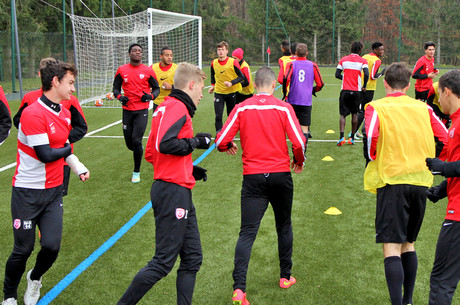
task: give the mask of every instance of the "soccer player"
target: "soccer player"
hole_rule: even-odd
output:
[[[250,66],[248,64],[243,58],[244,54],[244,51],[240,48],[236,48],[232,53],[232,57],[237,60],[239,64],[244,75],[248,82],[248,85],[238,90],[236,94],[236,104],[238,104],[249,98],[253,96],[254,90],[253,82],[251,72]]]
[[[358,126],[358,114],[362,96],[361,91],[366,91],[366,86],[368,81],[369,75],[368,65],[367,61],[360,56],[363,46],[361,42],[356,41],[351,44],[351,54],[341,58],[336,70],[335,77],[342,80],[342,84],[339,101],[340,125],[340,138],[336,145],[341,146],[345,144],[344,132],[346,123],[346,118],[351,112],[352,118],[352,126],[350,138],[348,140],[348,144],[353,145],[354,143],[354,136]],[[361,71],[364,75],[364,81],[361,76]]]
[[[283,56],[279,58],[278,62],[279,66],[279,71],[277,81],[282,85],[284,81],[285,75],[285,70],[287,63],[292,61],[295,60],[294,53],[295,55],[295,49],[293,54],[292,52],[291,54],[291,49],[290,48],[291,46],[289,42],[285,40],[281,44],[281,49]]]
[[[126,145],[129,150],[133,151],[134,167],[131,182],[136,183],[140,182],[140,170],[143,153],[142,139],[148,122],[148,118],[149,102],[157,97],[160,91],[155,73],[152,68],[142,64],[142,48],[140,44],[135,43],[130,45],[128,50],[130,62],[119,67],[116,73],[113,85],[113,95],[122,103],[123,112],[122,116],[123,132]],[[120,94],[123,87],[124,94]]]
[[[68,100],[75,90],[74,86],[75,78],[77,72],[73,65],[58,61],[50,61],[40,70],[43,93],[39,100],[28,107],[23,111],[20,121],[18,135],[17,164],[12,183],[11,209],[14,240],[14,248],[6,264],[4,284],[4,300],[2,305],[17,305],[17,289],[26,267],[26,263],[34,248],[35,240],[35,230],[37,225],[41,233],[40,243],[41,247],[36,259],[35,266],[27,274],[27,289],[24,296],[24,304],[29,305],[36,304],[40,296],[40,292],[42,276],[53,264],[59,253],[62,232],[63,214],[62,201],[63,165],[65,160],[82,181],[89,179],[89,172],[72,152],[68,140],[71,127],[71,115],[69,111],[60,105],[63,100]]]
[[[307,44],[299,43],[296,48],[296,60],[286,64],[286,77],[282,87],[289,88],[286,100],[293,108],[299,121],[303,134],[307,138],[311,137],[309,129],[311,122],[312,98],[313,94],[320,91],[324,85],[317,64],[306,59],[308,52]],[[312,86],[314,82],[317,86]]]
[[[419,58],[413,70],[412,78],[416,79],[415,88],[415,98],[426,102],[427,100],[428,93],[433,83],[433,79],[439,74],[438,70],[434,68],[435,43],[431,41],[425,43],[424,47],[425,51],[425,55]]]
[[[0,85],[0,146],[4,142],[9,135],[12,123],[11,120],[11,115],[9,105],[5,95],[2,87]]]
[[[280,265],[280,274],[279,287],[287,288],[296,283],[296,279],[291,276],[293,235],[291,221],[291,216],[293,193],[293,184],[290,171],[290,163],[295,173],[301,173],[304,167],[306,141],[291,105],[278,99],[273,96],[277,82],[275,73],[268,67],[262,67],[257,72],[255,78],[255,86],[258,93],[235,107],[216,138],[216,146],[219,151],[225,151],[234,156],[239,147],[232,141],[239,130],[243,152],[243,183],[241,193],[241,226],[238,240],[235,251],[235,264],[233,274],[233,304],[242,305],[249,305],[246,295],[246,277],[252,246],[255,240],[261,220],[270,202],[274,211],[278,241],[278,246]],[[291,163],[286,142],[286,133],[292,144],[293,158]]]
[[[158,105],[159,105],[163,102],[165,97],[169,95],[174,86],[174,75],[177,68],[177,65],[172,62],[173,58],[173,54],[172,50],[169,46],[165,46],[161,49],[160,58],[160,62],[156,63],[151,66],[156,75],[160,88],[160,93],[154,101],[153,111],[155,111]]]
[[[228,42],[223,41],[216,45],[218,58],[212,61],[211,66],[211,85],[208,91],[209,94],[214,93],[215,126],[216,131],[221,130],[223,124],[222,119],[224,107],[226,104],[227,110],[227,115],[229,115],[236,103],[236,92],[243,87],[247,86],[248,82],[242,72],[238,61],[228,56]]]
[[[181,259],[176,281],[178,305],[191,304],[196,276],[202,262],[202,252],[195,209],[193,204],[191,191],[195,184],[196,180],[207,179],[206,170],[197,166],[193,166],[191,154],[194,149],[208,149],[211,141],[211,133],[198,133],[194,138],[193,133],[192,118],[201,99],[204,86],[205,73],[196,66],[186,63],[179,63],[174,78],[174,88],[171,93],[153,114],[152,125],[147,144],[145,159],[154,166],[154,181],[152,185],[150,194],[155,218],[155,254],[151,261],[139,271],[126,291],[119,301],[118,305],[136,304],[155,283],[167,275],[173,267],[179,254]]]
[[[85,135],[88,129],[87,123],[81,106],[77,98],[72,94],[69,100],[64,100],[61,102],[61,106],[69,110],[71,114],[71,126],[72,128],[69,134],[69,143],[71,144],[73,152],[73,143],[74,143],[82,139]],[[19,124],[22,113],[26,107],[37,101],[44,93],[41,87],[40,89],[26,93],[22,100],[18,111],[13,119],[14,126],[19,129]],[[70,168],[66,163],[64,166],[63,195],[63,196],[67,196],[70,177]],[[45,58],[40,61],[40,69],[51,62],[56,62],[56,59],[52,58]],[[40,72],[38,72],[39,76],[40,78]]]
[[[421,227],[426,205],[426,192],[433,182],[433,177],[424,162],[427,156],[434,157],[437,151],[445,155],[443,148],[447,141],[447,130],[429,106],[406,95],[410,85],[411,69],[404,63],[393,63],[386,70],[384,81],[386,97],[367,104],[365,111],[365,158],[369,160],[364,175],[364,189],[376,194],[376,211],[375,226],[377,243],[383,243],[384,265],[386,280],[392,305],[411,304],[418,263],[414,243]],[[404,296],[402,296],[402,287],[404,287]]]
[[[429,168],[434,175],[441,175],[447,178],[440,185],[430,188],[427,194],[429,199],[435,202],[447,196],[448,200],[446,215],[440,231],[436,249],[435,259],[430,279],[430,284],[429,305],[446,305],[452,303],[452,298],[460,278],[460,245],[458,241],[460,237],[460,216],[459,211],[460,199],[459,195],[460,171],[460,134],[458,133],[457,126],[460,131],[460,71],[448,71],[440,78],[438,91],[441,105],[444,112],[449,114],[452,120],[447,147],[447,160],[450,162],[444,162],[438,159],[431,159],[429,157],[426,161]]]
[[[364,119],[364,109],[366,104],[373,100],[375,91],[377,86],[377,79],[384,75],[385,69],[380,72],[379,71],[381,64],[381,59],[384,53],[384,45],[380,42],[374,42],[371,47],[373,52],[365,55],[363,57],[368,63],[368,68],[370,75],[367,83],[366,90],[362,92],[361,108],[358,114],[358,122],[356,131],[356,135],[361,136],[358,131]],[[364,79],[364,73],[360,76]],[[348,136],[351,137],[351,132]]]

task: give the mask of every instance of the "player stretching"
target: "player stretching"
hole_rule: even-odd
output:
[[[290,171],[290,163],[296,173],[301,173],[304,167],[305,139],[291,105],[273,97],[277,81],[274,73],[269,67],[262,67],[257,72],[255,78],[255,85],[258,93],[235,107],[216,138],[216,145],[219,151],[226,151],[230,154],[235,155],[238,148],[233,141],[236,134],[240,131],[241,145],[243,152],[243,183],[241,193],[241,227],[235,251],[235,264],[233,273],[234,289],[232,300],[234,305],[249,305],[246,295],[246,276],[252,248],[263,216],[270,202],[274,211],[278,241],[278,248],[280,264],[280,274],[279,287],[287,288],[296,283],[296,279],[291,276],[293,236],[291,221],[291,216],[293,193],[293,184]],[[286,142],[286,134],[292,143],[294,157],[291,163]]]
[[[172,62],[173,58],[173,53],[171,47],[165,46],[161,49],[160,56],[160,62],[153,64],[151,67],[155,73],[160,87],[160,93],[154,101],[153,111],[155,111],[158,105],[159,105],[163,102],[165,97],[169,95],[174,86],[174,75],[177,68],[177,65]]]
[[[447,196],[448,200],[446,215],[440,231],[436,249],[435,259],[430,279],[430,284],[429,305],[447,305],[452,303],[452,299],[460,279],[460,230],[460,168],[459,164],[460,158],[460,71],[450,71],[440,77],[439,84],[439,96],[441,105],[444,112],[450,114],[452,121],[452,125],[449,132],[449,140],[447,146],[447,160],[450,162],[444,162],[438,159],[427,159],[427,164],[434,175],[441,175],[447,178],[439,185],[429,189],[428,198],[434,202]]]
[[[351,113],[352,117],[352,126],[350,138],[348,140],[348,144],[354,145],[354,135],[357,130],[358,120],[358,114],[362,96],[361,91],[365,91],[368,80],[369,74],[367,61],[360,56],[363,46],[362,42],[353,42],[351,46],[351,54],[342,58],[340,60],[336,70],[335,77],[342,80],[341,92],[339,100],[340,124],[340,138],[336,145],[341,146],[347,142],[344,137],[344,133],[346,121],[346,117]],[[364,80],[362,80],[361,75],[362,70],[364,74]]]
[[[155,73],[151,68],[142,63],[142,47],[136,43],[130,45],[128,51],[130,59],[130,63],[120,66],[117,70],[113,84],[113,94],[121,103],[123,108],[122,121],[123,134],[127,148],[133,152],[134,166],[131,182],[136,183],[140,182],[140,170],[143,153],[142,139],[148,122],[148,118],[149,102],[157,97],[160,91]],[[123,95],[120,93],[123,87]]]
[[[300,124],[303,133],[306,138],[310,138],[311,136],[309,129],[311,122],[312,99],[312,95],[321,90],[324,85],[317,64],[306,59],[308,52],[307,45],[303,43],[299,43],[296,48],[296,60],[288,63],[286,66],[286,73],[285,83],[283,83],[283,87],[288,88],[288,94],[286,98],[287,102],[292,105]],[[312,86],[314,82],[317,86]]]
[[[429,41],[425,43],[424,47],[425,51],[425,55],[421,57],[417,62],[413,70],[412,78],[416,79],[415,88],[415,98],[426,102],[428,95],[430,89],[433,83],[433,79],[439,74],[438,70],[434,68],[434,62],[435,46],[434,42]]]
[[[386,69],[384,84],[387,97],[368,103],[365,112],[365,127],[367,138],[364,138],[366,158],[371,161],[367,165],[364,176],[364,189],[376,194],[375,238],[377,243],[383,243],[384,265],[386,280],[392,305],[412,304],[412,299],[418,264],[414,243],[418,235],[424,217],[426,202],[426,192],[433,182],[433,177],[424,162],[427,156],[435,157],[437,148],[445,155],[444,145],[447,141],[447,130],[437,117],[429,106],[406,95],[410,82],[411,71],[405,63],[394,63]],[[404,286],[404,296],[401,295]]]
[[[37,225],[41,233],[40,243],[41,247],[34,266],[26,275],[27,283],[27,289],[24,295],[24,305],[35,305],[40,297],[42,275],[46,273],[58,256],[61,241],[63,220],[63,195],[62,188],[64,159],[83,182],[89,178],[89,172],[79,160],[72,154],[68,139],[71,128],[71,115],[69,111],[60,105],[62,100],[69,100],[71,95],[75,90],[74,86],[76,71],[72,65],[58,61],[50,61],[40,70],[43,93],[39,100],[28,107],[23,111],[20,121],[18,135],[17,164],[13,182],[11,201],[11,209],[14,240],[14,248],[5,266],[4,297],[3,305],[17,305],[17,289],[26,267],[26,263],[34,248],[35,242],[35,230]]]
[[[222,129],[222,118],[225,104],[227,108],[227,115],[229,115],[236,103],[236,92],[243,87],[247,86],[248,82],[244,76],[237,60],[227,56],[228,52],[228,42],[223,41],[216,45],[218,58],[211,63],[211,86],[208,91],[210,94],[214,93],[215,126],[216,132]]]
[[[146,160],[154,166],[154,181],[152,185],[150,195],[155,218],[155,254],[151,261],[139,271],[126,291],[119,301],[118,305],[136,304],[152,287],[156,283],[170,272],[179,254],[181,259],[177,274],[176,284],[178,305],[187,305],[191,304],[195,284],[196,274],[199,270],[202,262],[202,251],[195,210],[192,200],[192,190],[197,180],[207,180],[206,170],[197,166],[193,166],[191,154],[194,149],[199,148],[204,149],[209,148],[211,140],[211,134],[199,133],[193,138],[192,118],[201,99],[206,75],[197,67],[187,63],[180,63],[175,73],[174,80],[175,87],[153,114],[152,126],[146,148]]]

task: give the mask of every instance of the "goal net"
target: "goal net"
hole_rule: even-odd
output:
[[[169,12],[150,8],[145,11],[123,17],[109,18],[93,18],[70,15],[73,24],[76,54],[76,64],[78,71],[78,97],[81,104],[85,106],[121,107],[120,103],[116,100],[111,99],[112,85],[118,67],[129,62],[128,47],[133,43],[139,43],[143,48],[143,63],[150,65],[158,61],[161,48],[167,45],[173,50],[174,62],[187,62],[197,65],[201,68],[202,64],[201,57],[201,17]]]

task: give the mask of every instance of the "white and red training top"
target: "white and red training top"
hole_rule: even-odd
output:
[[[219,151],[225,151],[229,149],[237,132],[240,131],[241,145],[243,152],[242,156],[243,166],[243,175],[266,173],[286,172],[290,172],[290,159],[288,146],[286,140],[286,133],[292,144],[294,156],[297,164],[302,165],[305,159],[305,146],[306,140],[302,132],[294,111],[291,105],[278,99],[271,95],[260,93],[235,106],[225,123],[222,129],[216,136],[216,146]]]
[[[71,128],[71,112],[62,106],[59,112],[54,111],[46,105],[39,99],[38,101],[25,108],[21,116],[18,134],[17,165],[12,184],[16,187],[21,187],[33,189],[46,189],[56,187],[63,183],[63,173],[64,157],[50,163],[44,163],[39,160],[33,147],[36,146],[49,144],[51,148],[63,148],[68,138]]]
[[[368,68],[367,60],[357,54],[353,53],[352,54],[342,57],[338,64],[337,69],[343,70],[342,90],[361,91],[363,79],[361,77],[361,72],[364,68]]]

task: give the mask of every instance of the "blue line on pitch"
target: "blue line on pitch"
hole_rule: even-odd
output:
[[[75,279],[91,265],[103,254],[109,249],[130,229],[152,208],[151,200],[140,210],[122,227],[110,238],[66,276],[44,296],[39,301],[36,305],[46,305],[53,301],[58,295],[72,283]],[[215,145],[214,144],[206,150],[198,159],[193,162],[193,166],[198,164],[214,149]]]

